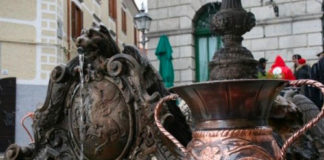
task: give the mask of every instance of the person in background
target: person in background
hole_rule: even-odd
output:
[[[311,69],[309,65],[307,65],[306,60],[303,58],[302,58],[298,60],[298,63],[295,74],[296,79],[309,79],[311,78],[310,73]],[[306,86],[302,86],[301,88],[300,86],[300,93],[306,96],[306,97],[310,98],[310,93],[311,91],[310,87]]]
[[[298,60],[302,58],[301,55],[297,54],[296,54],[292,56],[292,60],[294,64],[294,70],[293,70],[295,74],[296,70],[296,69],[298,65]]]
[[[287,67],[284,61],[281,56],[278,55],[276,58],[274,63],[271,67],[270,72],[269,70],[269,75],[272,75],[276,77],[277,78],[283,79],[286,80],[294,80],[296,79],[291,70],[289,67]]]
[[[263,58],[260,58],[258,64],[257,68],[258,72],[258,76],[264,76],[262,77],[266,76],[266,69],[265,71],[266,67],[267,59]]]
[[[310,79],[310,70],[311,70],[310,66],[306,64],[306,60],[303,58],[302,58],[298,60],[298,62],[295,73],[294,76],[295,74],[296,79]]]
[[[319,56],[319,61],[312,66],[311,71],[311,79],[318,81],[322,83],[324,83],[324,51],[317,54],[318,58]],[[320,91],[319,89],[312,87],[311,90],[310,94],[310,98],[321,110],[323,103],[323,96]]]

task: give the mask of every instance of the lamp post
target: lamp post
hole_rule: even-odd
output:
[[[138,14],[134,17],[135,25],[135,26],[138,30],[142,32],[142,40],[139,42],[141,43],[143,47],[143,51],[144,51],[146,42],[148,42],[148,40],[146,40],[145,33],[145,32],[149,30],[152,19],[145,11],[144,6],[142,3],[142,8]]]

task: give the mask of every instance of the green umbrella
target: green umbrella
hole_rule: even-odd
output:
[[[173,86],[174,78],[174,74],[172,60],[172,48],[169,41],[168,37],[166,35],[162,35],[160,38],[158,45],[156,49],[155,53],[159,60],[160,61],[159,72],[162,77],[164,83],[166,87],[171,87]]]

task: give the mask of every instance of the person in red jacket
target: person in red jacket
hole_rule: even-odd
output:
[[[279,78],[281,79],[290,80],[294,80],[296,79],[294,75],[293,74],[293,73],[289,67],[287,67],[284,61],[281,56],[278,55],[275,60],[274,64],[271,67],[270,72],[269,70],[269,75],[274,75],[274,76]]]

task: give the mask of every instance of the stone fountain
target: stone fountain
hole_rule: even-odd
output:
[[[255,18],[253,14],[245,11],[242,7],[241,0],[222,0],[221,10],[216,14],[211,22],[211,29],[218,35],[222,36],[224,47],[215,53],[213,59],[209,64],[210,74],[210,81],[206,82],[174,87],[171,90],[179,95],[171,95],[161,99],[155,110],[155,120],[158,127],[185,155],[184,159],[193,160],[240,160],[251,159],[274,160],[285,159],[285,154],[289,146],[301,135],[308,129],[315,125],[324,115],[324,110],[312,121],[307,124],[286,141],[281,150],[274,138],[272,130],[267,124],[273,100],[285,86],[289,84],[294,86],[305,85],[310,85],[320,88],[324,92],[324,86],[317,82],[311,80],[293,81],[289,82],[284,80],[262,80],[256,79],[257,75],[256,61],[249,50],[242,46],[242,35],[251,30],[255,25]],[[163,127],[160,122],[159,112],[162,107],[163,102],[173,99],[175,99],[179,96],[186,101],[192,113],[193,122],[193,138],[187,146],[184,146]]]
[[[104,26],[96,26],[83,32],[77,40],[79,56],[70,61],[67,65],[55,67],[51,74],[45,104],[34,112],[33,119],[34,142],[27,146],[22,147],[14,144],[8,147],[5,157],[9,160],[33,159],[37,160],[64,159],[79,159],[83,160],[94,159],[98,160],[129,159],[148,159],[152,157],[159,159],[178,159],[180,155],[168,139],[161,134],[154,123],[154,107],[160,98],[170,93],[165,89],[159,74],[146,59],[142,57],[137,49],[131,46],[125,46],[122,53]],[[164,126],[180,140],[184,146],[191,140],[191,132],[181,112],[174,101],[167,104],[168,108],[163,111],[162,119]]]
[[[194,128],[192,133],[175,101],[168,101],[179,97],[170,93],[164,88],[160,76],[148,61],[142,57],[137,49],[131,46],[125,46],[122,53],[104,26],[97,26],[83,31],[77,42],[79,56],[71,60],[67,65],[55,67],[51,74],[45,104],[34,112],[33,119],[34,142],[24,147],[13,144],[9,146],[5,154],[6,159],[11,160],[31,159],[38,160],[60,160],[79,159],[83,160],[146,159],[170,160],[175,159],[209,159],[213,160],[260,159],[272,160],[277,159],[284,159],[286,149],[300,135],[315,124],[324,115],[324,111],[290,139],[286,143],[281,150],[272,136],[272,129],[267,126],[267,120],[273,99],[286,84],[297,85],[306,84],[321,88],[324,93],[323,85],[313,81],[257,80],[256,62],[250,52],[241,45],[242,35],[252,29],[255,24],[254,14],[245,11],[242,7],[241,0],[223,0],[221,9],[215,16],[212,22],[212,30],[223,37],[224,47],[216,53],[210,65],[210,82],[175,87],[170,90],[178,94],[189,104],[194,120]]]

